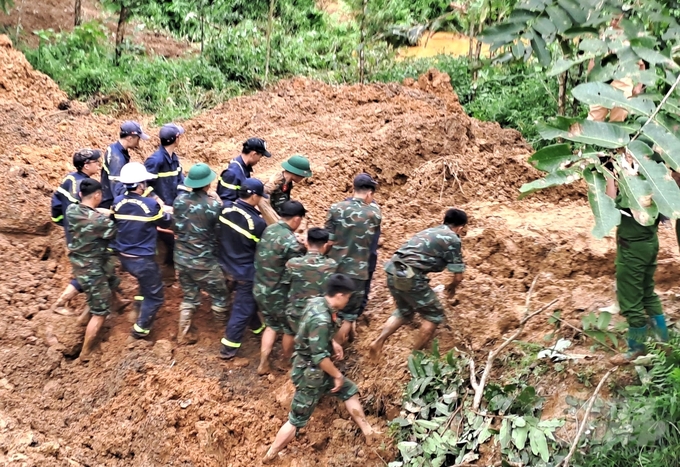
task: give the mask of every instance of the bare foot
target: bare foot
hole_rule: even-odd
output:
[[[83,363],[86,363],[90,361],[92,356],[91,351],[81,351],[80,355],[79,356],[79,361]]]
[[[378,341],[376,340],[371,343],[369,347],[369,356],[371,360],[375,361],[379,360],[382,349],[382,344]]]
[[[270,364],[269,359],[261,359],[261,361],[257,369],[257,374],[261,376],[267,374],[271,373],[271,368]]]
[[[262,460],[263,465],[264,464],[269,464],[271,463],[278,458],[278,452],[273,452],[271,448],[270,447],[266,454]]]

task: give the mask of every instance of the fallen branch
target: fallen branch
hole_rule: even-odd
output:
[[[570,450],[568,454],[558,466],[563,467],[568,467],[569,463],[577,448],[580,439],[588,422],[588,418],[593,407],[598,394],[606,381],[611,374],[617,370],[617,367],[612,368],[603,376],[591,397],[585,413],[584,418],[577,432],[576,437],[573,442]]]
[[[555,299],[535,312],[529,313],[529,307],[532,294],[540,274],[535,277],[527,294],[525,315],[520,322],[518,327],[514,334],[511,336],[497,348],[490,352],[481,378],[478,383],[474,374],[474,361],[470,359],[471,380],[471,384],[475,390],[475,394],[472,406],[472,410],[478,410],[482,401],[484,389],[492,368],[494,359],[522,333],[527,322],[534,317],[549,308],[558,301]]]

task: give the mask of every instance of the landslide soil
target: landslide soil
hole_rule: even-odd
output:
[[[259,459],[286,416],[292,391],[285,371],[257,378],[258,339],[246,337],[239,362],[225,363],[216,358],[222,331],[209,316],[207,298],[197,315],[198,343],[184,347],[176,344],[176,329],[181,291],[168,272],[166,298],[148,342],[125,345],[130,325],[121,314],[108,318],[99,350],[87,365],[77,361],[83,330],[72,318],[51,314],[49,308],[70,278],[62,231],[49,223],[49,196],[70,168],[71,153],[82,147],[104,148],[117,137],[118,119],[91,115],[82,104],[72,103],[63,111],[66,96],[47,77],[34,71],[4,36],[0,36],[0,169],[4,176],[0,212],[0,465],[51,466],[259,466]],[[433,70],[416,81],[368,86],[331,86],[304,79],[287,80],[255,95],[234,99],[199,117],[182,123],[188,131],[179,151],[184,167],[203,160],[218,171],[239,152],[241,142],[254,134],[265,138],[274,156],[257,166],[255,175],[266,179],[290,155],[301,152],[311,159],[315,176],[299,185],[294,194],[310,209],[310,224],[322,224],[326,207],[348,195],[353,175],[365,170],[381,182],[377,197],[384,213],[380,264],[413,233],[438,223],[447,207],[457,206],[467,210],[471,220],[463,241],[467,272],[455,300],[444,301],[448,322],[437,331],[441,349],[457,348],[481,354],[496,345],[521,317],[528,288],[536,275],[542,274],[531,301],[537,306],[558,297],[564,319],[573,320],[611,300],[614,250],[613,239],[595,240],[590,234],[592,215],[578,188],[552,191],[516,202],[518,187],[540,175],[526,162],[530,149],[517,132],[469,118],[462,109],[446,75]],[[407,378],[406,361],[417,323],[398,332],[388,344],[379,364],[367,361],[367,346],[394,308],[380,267],[374,280],[366,321],[359,324],[359,338],[348,351],[343,370],[359,385],[369,419],[381,429],[399,413],[402,387]],[[332,398],[321,403],[310,423],[281,458],[280,466],[378,466],[395,455],[391,447],[375,451],[365,447],[343,408]],[[658,286],[661,292],[672,291],[677,247],[671,230],[662,229]],[[558,416],[560,397],[567,389],[548,374],[537,391],[548,398]],[[521,339],[540,343],[552,329],[544,315],[531,321]],[[155,139],[132,155],[140,161],[154,150]],[[134,295],[134,281],[122,274],[127,295]],[[678,306],[669,298],[663,300],[673,318]],[[148,116],[136,116],[155,135]],[[445,282],[445,274],[432,277],[432,286]]]

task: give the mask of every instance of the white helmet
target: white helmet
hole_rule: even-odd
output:
[[[121,170],[120,177],[120,183],[127,184],[131,185],[156,178],[156,175],[152,174],[148,172],[143,164],[138,162],[130,162],[123,166]]]

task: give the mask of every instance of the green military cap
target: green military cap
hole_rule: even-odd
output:
[[[291,173],[304,177],[311,177],[312,173],[310,169],[310,165],[309,160],[305,157],[301,155],[294,155],[287,160],[282,163],[283,169]]]
[[[187,176],[184,181],[184,185],[191,188],[201,188],[209,185],[217,176],[206,163],[199,163],[192,166],[189,170]]]

